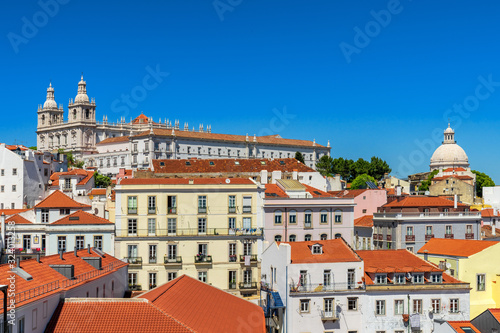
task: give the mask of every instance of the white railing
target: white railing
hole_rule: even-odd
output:
[[[462,217],[477,218],[481,218],[481,212],[476,212],[465,211],[463,212],[420,212],[386,213],[374,213],[372,218],[388,218],[393,219],[414,218],[458,218]]]

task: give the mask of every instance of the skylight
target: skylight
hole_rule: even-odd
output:
[[[212,161],[210,161],[209,164],[210,166],[214,166],[214,162]]]
[[[190,166],[191,165],[190,161],[187,161],[185,162],[186,166]]]

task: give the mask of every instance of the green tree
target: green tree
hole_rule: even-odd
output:
[[[431,185],[432,180],[439,171],[440,170],[433,170],[429,175],[427,179],[428,180],[424,180],[421,185],[418,189],[418,191],[424,191],[424,192],[429,190],[429,186]]]
[[[305,164],[305,161],[303,156],[301,152],[297,151],[295,154],[295,159],[299,161],[304,164]]]
[[[352,181],[353,177],[352,176],[354,168],[354,162],[351,160],[345,159],[341,157],[334,159],[333,160],[333,164],[332,173],[333,175],[338,174],[345,180],[349,182]]]
[[[107,188],[111,183],[111,179],[108,177],[100,174],[96,171],[95,170],[94,175],[95,187],[100,188]]]
[[[487,175],[484,173],[474,170],[471,171],[476,175],[476,196],[482,198],[483,192],[483,187],[488,187],[495,186],[495,184],[491,177]]]
[[[378,180],[382,179],[385,174],[386,173],[390,173],[392,170],[389,166],[387,162],[378,157],[374,156],[370,160],[368,174]]]
[[[351,189],[356,189],[367,188],[366,182],[369,181],[376,183],[376,179],[371,176],[365,173],[358,176],[352,181],[351,185]]]
[[[30,149],[33,150],[37,150],[37,146],[36,146],[27,147]]]
[[[333,173],[334,162],[333,158],[327,155],[323,155],[316,164],[316,170],[322,174],[324,176],[331,176]]]
[[[365,174],[369,174],[370,164],[369,162],[361,158],[360,158],[355,162],[354,163],[354,174],[351,175],[353,179],[360,175]]]
[[[68,167],[73,168],[83,168],[84,164],[84,161],[76,160],[75,160],[72,152],[71,151],[65,152],[64,149],[60,148],[58,151],[59,153],[67,155]]]

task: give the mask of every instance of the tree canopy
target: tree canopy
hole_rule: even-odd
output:
[[[324,176],[332,176],[339,173],[341,177],[348,182],[352,182],[357,176],[366,174],[372,177],[376,180],[382,179],[385,173],[390,173],[391,169],[387,162],[378,157],[373,156],[369,162],[361,158],[355,161],[349,159],[345,159],[341,157],[334,159],[332,157],[324,155],[319,160],[316,165],[316,169]]]
[[[111,183],[111,179],[108,177],[100,174],[96,171],[95,170],[94,175],[95,187],[100,188],[107,188]]]
[[[295,154],[295,159],[299,161],[304,164],[305,164],[305,161],[302,153],[298,151]]]
[[[367,188],[366,182],[369,181],[376,183],[376,182],[375,178],[365,173],[358,176],[352,181],[351,185],[351,189],[358,189]]]
[[[424,180],[421,185],[418,189],[418,191],[428,191],[429,189],[430,184],[431,186],[431,181],[439,171],[439,170],[436,169],[431,172],[428,177],[427,180]]]
[[[487,186],[485,187],[495,186],[495,184],[491,177],[487,175],[484,173],[474,170],[471,171],[475,174],[476,174],[476,196],[482,198],[483,194],[483,187]]]

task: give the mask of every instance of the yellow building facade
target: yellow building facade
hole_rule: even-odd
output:
[[[265,191],[250,179],[200,178],[195,179],[124,179],[116,186],[115,215],[116,232],[115,253],[117,257],[124,258],[129,262],[129,284],[131,289],[148,290],[184,274],[193,277],[236,295],[249,296],[257,293],[257,281],[260,281],[260,261],[257,255],[262,245],[262,196]]]
[[[496,308],[500,307],[500,265],[495,262],[500,256],[500,242],[473,240],[455,240],[433,239],[419,250],[418,254],[426,260],[437,265],[455,278],[464,282],[470,283],[470,318],[473,318],[489,308]]]

